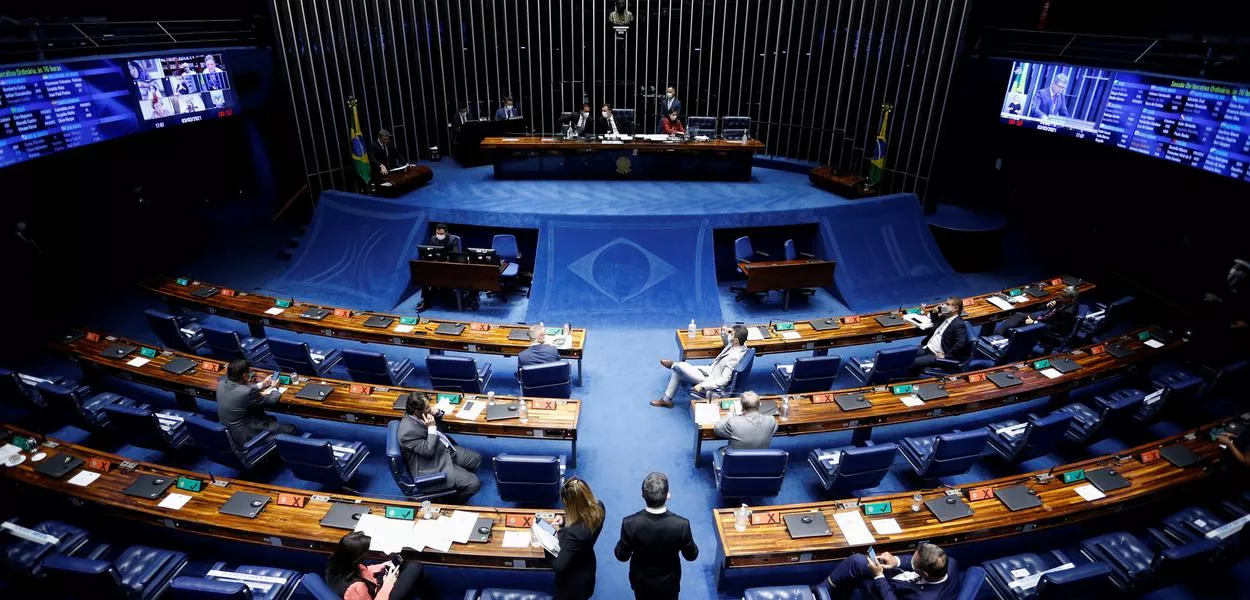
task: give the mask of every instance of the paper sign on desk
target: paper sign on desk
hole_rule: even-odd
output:
[[[556,349],[570,349],[572,346],[572,335],[558,335],[548,338],[550,343],[558,348]]]
[[[1086,500],[1091,502],[1105,497],[1105,494],[1091,484],[1087,484],[1075,488],[1076,493]]]
[[[1043,375],[1049,379],[1054,379],[1059,377],[1063,374],[1056,369],[1052,368],[1047,368],[1040,371],[1039,372]]]
[[[530,538],[531,536],[529,532],[515,531],[505,531],[502,543],[503,548],[528,548],[530,544]]]
[[[781,337],[788,340],[799,339],[802,337],[800,333],[795,331],[781,331]]]
[[[444,525],[451,540],[457,543],[467,543],[475,528],[478,518],[478,513],[474,512],[455,510],[450,517],[444,517],[439,519],[440,521],[446,519],[449,521]]]
[[[456,418],[467,420],[475,420],[482,413],[486,406],[486,402],[482,400],[476,400],[465,403],[456,415]]]
[[[761,340],[764,339],[763,333],[761,332],[759,327],[751,327],[747,328],[748,334],[748,340],[751,341]]]
[[[413,528],[412,522],[388,519],[383,516],[370,514],[361,514],[357,523],[355,531],[363,532],[371,538],[370,550],[385,553],[401,552]]]
[[[448,398],[440,398],[436,404],[436,410],[442,411],[445,414],[451,414],[454,412],[455,408]]]
[[[867,526],[859,511],[835,513],[834,518],[836,524],[842,533],[847,542],[851,546],[866,545],[873,544],[875,540]]]
[[[133,359],[127,362],[126,364],[133,367],[141,367],[150,362],[150,359],[145,357],[140,356]]]
[[[441,552],[449,552],[452,542],[445,532],[445,523],[440,523],[444,518],[433,520],[418,520],[413,528],[412,537],[427,548]]]
[[[694,406],[696,424],[700,425],[713,424],[717,423],[721,417],[720,411],[718,405],[710,403],[696,403]]]
[[[1011,304],[1007,301],[1000,298],[996,296],[991,296],[986,299],[989,303],[1002,310],[1011,310],[1012,308]]]
[[[411,325],[398,325],[393,329],[397,333],[409,333],[413,331],[414,327]]]
[[[1149,347],[1155,349],[1163,347],[1164,345],[1163,343],[1157,340],[1152,338],[1153,339],[1148,339],[1144,341],[1144,344]]]
[[[877,520],[872,520],[871,523],[878,534],[885,535],[892,535],[901,534],[902,530],[895,519],[879,519]]]
[[[271,315],[279,315],[283,313],[284,309],[280,307],[275,306],[265,310],[265,313]]]
[[[71,484],[84,487],[89,485],[100,477],[100,473],[83,470],[67,481]]]
[[[171,493],[164,498],[158,505],[158,507],[174,510],[181,510],[191,498],[191,496],[177,493]]]
[[[912,394],[908,394],[899,397],[900,401],[906,406],[911,407],[915,407],[923,405],[924,401],[917,396]]]

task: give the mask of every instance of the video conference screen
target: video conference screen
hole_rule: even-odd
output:
[[[1014,62],[1000,114],[1001,122],[1088,140],[1101,144],[1110,145],[1250,183],[1250,87],[1156,75],[1047,63]]]
[[[0,168],[61,151],[111,139],[141,131],[233,115],[235,100],[226,61],[227,53],[208,53],[90,59],[32,65],[0,66]]]

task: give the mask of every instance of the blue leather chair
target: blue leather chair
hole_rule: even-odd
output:
[[[1055,411],[1043,417],[1032,414],[1028,414],[1028,420],[1023,422],[1013,419],[992,423],[986,426],[989,435],[988,444],[1004,461],[1013,463],[1032,459],[1046,454],[1054,450],[1064,438],[1066,432],[1074,418],[1069,412]]]
[[[96,598],[124,598],[130,600],[152,600],[161,596],[166,590],[172,580],[187,563],[187,558],[184,553],[136,545],[125,549],[114,561],[74,557],[61,554],[50,556],[42,562],[46,581],[72,596]]]
[[[1107,333],[1117,326],[1131,321],[1131,313],[1135,304],[1135,298],[1131,296],[1125,296],[1110,303],[1095,305],[1093,313],[1102,312],[1101,318],[1088,318],[1080,323],[1075,339],[1087,343],[1097,340],[1101,335]]]
[[[312,481],[336,488],[344,486],[355,474],[369,453],[369,449],[362,442],[315,438],[308,434],[301,436],[279,434],[275,436],[276,450],[295,476],[307,481]]]
[[[240,336],[237,332],[218,328],[202,324],[201,329],[211,353],[216,357],[225,360],[231,360],[242,357],[252,364],[258,364],[271,356],[268,340],[254,337]]]
[[[386,386],[400,386],[415,368],[409,358],[402,358],[398,360],[388,360],[384,353],[346,349],[342,353],[342,360],[353,381]]]
[[[745,352],[742,358],[736,366],[728,382],[722,387],[712,390],[716,396],[720,397],[735,396],[740,392],[743,385],[749,376],[751,371],[756,353],[755,349],[748,347]],[[706,393],[697,392],[692,389],[690,393],[692,397],[703,399],[707,397]]]
[[[564,361],[553,362],[523,367],[517,372],[521,395],[527,397],[556,398],[569,398],[571,394],[571,368],[569,363]]]
[[[1092,600],[1114,595],[1114,590],[1110,584],[1111,567],[1101,562],[1085,562],[1070,559],[1061,552],[1055,551],[1042,555],[1027,553],[990,560],[983,564],[986,574],[986,579],[998,597],[1005,600],[1032,600],[1037,599],[1060,600]],[[1068,563],[1074,564],[1071,568],[1042,575],[1036,586],[1029,588],[1010,585],[1016,580],[1035,575]]]
[[[782,394],[796,394],[829,390],[833,387],[841,361],[841,356],[817,356],[797,358],[789,370],[783,369],[781,365],[775,365],[773,372],[773,378],[780,388]]]
[[[988,368],[994,366],[993,361],[982,357],[977,352],[969,351],[966,356],[959,358],[938,358],[932,367],[926,368],[923,372],[924,377],[941,377],[949,374]],[[964,324],[969,340],[977,339],[975,329],[971,323],[965,320]]]
[[[1132,534],[1125,532],[1114,532],[1083,540],[1080,544],[1082,552],[1091,558],[1106,563],[1111,569],[1110,580],[1123,591],[1128,592],[1138,590],[1145,584],[1152,581],[1162,583],[1186,573],[1192,577],[1194,565],[1209,561],[1219,549],[1217,542],[1207,539],[1161,550],[1157,554]]]
[[[92,430],[103,430],[109,427],[108,414],[103,410],[105,406],[112,404],[134,405],[133,401],[111,392],[93,393],[86,387],[69,387],[46,381],[37,384],[36,389],[49,410],[53,413],[69,417],[77,424]]]
[[[218,562],[211,567],[209,573],[202,577],[177,577],[171,584],[169,593],[164,597],[182,600],[215,600],[229,598],[243,600],[287,600],[300,585],[302,575],[296,571],[260,566],[244,565],[229,567],[223,562]],[[263,577],[272,579],[264,582],[248,582],[250,577]]]
[[[409,470],[399,442],[398,429],[398,421],[390,421],[387,427],[387,442],[386,453],[391,474],[402,493],[418,501],[431,500],[455,494],[454,488],[450,488],[447,483],[447,475],[443,472],[414,477]]]
[[[899,443],[901,453],[918,476],[924,479],[931,479],[961,474],[969,470],[979,459],[987,444],[989,436],[985,428],[972,431],[946,433],[934,436],[924,436],[905,438]]]
[[[1027,360],[1041,352],[1038,343],[1047,326],[1045,323],[1036,322],[1029,325],[1025,325],[1007,330],[1006,334],[1007,344],[1000,349],[991,344],[983,338],[978,339],[975,345],[975,351],[989,360],[995,365],[1000,365]]]
[[[815,259],[815,254],[798,252],[793,239],[787,239],[783,245],[783,250],[784,260],[789,261],[797,260],[801,256],[810,259]],[[816,289],[800,288],[788,290],[792,293],[797,293],[808,296],[815,295]]]
[[[1163,546],[1168,547],[1199,541],[1206,538],[1207,533],[1224,525],[1229,521],[1201,507],[1192,506],[1184,509],[1164,518],[1162,523],[1166,537],[1156,536],[1156,540]]]
[[[306,595],[311,597],[314,600],[342,600],[342,595],[337,594],[329,587],[319,573],[304,573],[300,580],[300,587]]]
[[[1145,393],[1139,390],[1129,388],[1114,391],[1108,394],[1096,396],[1092,407],[1079,403],[1072,403],[1057,410],[1073,415],[1074,419],[1065,433],[1065,440],[1074,443],[1084,443],[1090,441],[1102,431],[1112,429],[1129,420],[1140,408],[1145,397]]]
[[[193,353],[207,342],[200,326],[191,319],[183,319],[155,310],[150,309],[145,312],[146,319],[150,327],[166,347],[182,352]]]
[[[816,596],[812,593],[812,588],[806,585],[789,585],[785,586],[777,586],[750,588],[743,591],[742,600],[816,600]]]
[[[962,571],[959,586],[954,595],[952,600],[975,600],[978,596],[986,578],[985,572],[980,566],[972,566]],[[835,597],[841,597],[841,594],[834,594],[830,589],[827,582],[823,581],[811,589],[817,600],[830,600]],[[851,596],[857,600],[867,597],[860,593],[856,593]],[[757,596],[761,598],[770,598],[770,596]],[[777,596],[782,599],[788,596]],[[761,588],[766,591],[771,588]],[[779,588],[783,591],[787,588]]]
[[[48,520],[31,527],[35,531],[55,537],[58,541],[54,544],[34,542],[13,536],[4,536],[5,544],[0,548],[4,561],[5,571],[22,576],[36,576],[41,570],[41,561],[49,556],[59,554],[72,555],[88,543],[90,534],[84,529],[55,520]]]
[[[749,263],[755,260],[757,255],[762,257],[769,258],[769,254],[754,250],[751,242],[749,236],[743,236],[736,239],[734,243],[734,251],[736,270],[739,273],[745,275],[740,266],[736,266],[742,263]],[[735,301],[740,301],[749,296],[758,298],[763,296],[766,292],[747,292],[745,287],[739,286],[731,286],[730,291],[736,294]]]
[[[517,455],[504,453],[494,457],[492,463],[500,497],[504,501],[533,505],[549,506],[558,501],[561,487],[564,479],[564,461],[556,456]]]
[[[777,449],[727,449],[723,452],[714,452],[713,457],[713,466],[716,485],[723,498],[753,498],[774,497],[779,494],[788,464],[788,452]]]
[[[843,490],[857,490],[876,487],[890,470],[897,456],[897,445],[893,443],[876,444],[867,440],[863,447],[847,446],[831,450],[818,448],[810,451],[808,455],[808,463],[816,473],[822,486],[826,491]],[[837,462],[829,466],[820,457],[836,452],[838,456]]]
[[[46,410],[47,406],[36,388],[37,384],[31,385],[22,379],[22,375],[17,372],[8,369],[0,368],[0,400],[13,406],[17,406],[39,412]],[[75,389],[82,387],[66,381],[59,376],[40,380]]]
[[[908,378],[913,366],[916,356],[916,346],[900,346],[893,348],[878,350],[871,361],[862,361],[854,358],[843,362],[843,369],[853,377],[859,386],[884,384],[897,380]]]
[[[110,404],[103,408],[113,429],[120,432],[125,432],[127,443],[146,448],[178,450],[186,446],[190,439],[189,430],[185,423],[185,417],[195,414],[189,411],[170,409],[164,409],[158,414],[147,405],[133,406]]]
[[[466,590],[463,600],[552,600],[552,596],[546,593],[531,591],[514,589],[492,588],[487,588],[480,591],[474,589]]]
[[[517,241],[514,235],[508,234],[499,234],[492,237],[492,247],[501,261],[506,261],[507,264],[500,273],[501,284],[505,290],[516,288],[519,272],[519,266],[517,262],[521,255]],[[526,291],[526,297],[529,297],[529,287]]]
[[[312,349],[306,342],[296,342],[269,338],[269,348],[279,368],[284,371],[292,371],[309,377],[326,377],[328,372],[342,359],[342,352],[338,349]]]
[[[489,384],[492,374],[491,363],[486,362],[479,368],[474,358],[466,357],[435,355],[429,355],[426,359],[427,370],[431,379],[431,386],[436,390],[442,391],[479,394],[484,392]]]
[[[1165,388],[1168,396],[1175,399],[1191,399],[1199,397],[1203,391],[1204,379],[1182,368],[1172,365],[1164,365],[1154,371],[1150,378],[1151,385],[1155,388]]]
[[[209,459],[222,464],[247,470],[252,469],[269,455],[276,448],[273,431],[262,431],[240,447],[235,443],[225,426],[194,414],[189,414],[184,420],[193,443],[202,450]]]

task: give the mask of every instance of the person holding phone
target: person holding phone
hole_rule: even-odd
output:
[[[887,552],[877,553],[870,547],[868,555],[855,554],[842,561],[826,579],[824,583],[830,590],[830,598],[848,600],[856,590],[861,590],[866,596],[875,600],[938,600],[954,596],[960,586],[959,573],[954,560],[948,557],[944,550],[935,544],[921,542],[913,554],[896,557]]]
[[[596,498],[587,483],[576,477],[571,477],[561,486],[561,498],[565,507],[565,517],[557,516],[553,522],[554,526],[559,528],[556,536],[559,543],[559,555],[552,558],[552,566],[555,573],[555,600],[587,600],[593,596],[596,582],[597,561],[594,547],[602,530],[606,510],[603,502]]]
[[[346,534],[338,543],[327,564],[325,578],[327,585],[345,600],[398,600],[412,598],[437,598],[437,594],[433,591],[427,578],[423,577],[423,565],[417,561],[405,561],[397,554],[391,555],[391,560],[371,565],[364,564],[363,558],[369,551],[371,539],[367,534],[357,531]]]
[[[479,490],[481,485],[479,478],[473,473],[481,466],[482,456],[478,452],[455,443],[449,436],[439,430],[436,418],[440,416],[430,394],[416,392],[409,394],[405,404],[405,417],[399,422],[398,435],[402,454],[412,476],[421,476],[442,472],[447,474],[446,485],[455,489],[459,502],[465,502]]]
[[[219,421],[226,427],[234,442],[240,446],[267,429],[277,433],[296,434],[296,428],[289,424],[281,424],[263,409],[267,406],[277,405],[281,395],[277,387],[277,372],[257,381],[249,381],[250,366],[247,360],[239,358],[229,362],[225,376],[220,379],[216,391],[216,398]]]

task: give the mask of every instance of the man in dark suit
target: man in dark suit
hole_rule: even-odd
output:
[[[666,505],[669,495],[668,479],[663,473],[653,472],[645,478],[642,487],[642,495],[646,503],[645,509],[627,517],[622,521],[620,539],[614,550],[615,557],[621,562],[630,561],[629,579],[637,600],[676,600],[680,590],[681,566],[678,555],[688,561],[695,561],[699,551],[694,541],[688,520],[667,510]]]
[[[913,368],[915,373],[936,365],[939,359],[945,359],[961,361],[969,356],[972,347],[968,340],[967,328],[961,315],[962,301],[959,297],[948,297],[929,314],[932,326],[929,332],[921,342]]]
[[[658,117],[662,127],[663,122],[672,111],[676,111],[681,118],[682,114],[682,104],[680,100],[676,98],[675,88],[671,86],[666,88],[665,97],[659,103],[659,112]]]
[[[409,395],[405,405],[405,417],[399,422],[398,435],[403,457],[412,476],[422,476],[442,472],[447,474],[447,486],[456,490],[460,502],[466,501],[480,489],[480,481],[474,473],[481,465],[482,457],[475,451],[455,444],[448,436],[437,429],[437,412],[427,393],[414,392]]]
[[[560,357],[558,349],[553,345],[547,343],[545,326],[539,325],[532,325],[529,329],[531,345],[518,355],[518,363],[519,367],[549,363],[559,361]]]
[[[574,114],[571,121],[572,129],[574,134],[580,136],[593,134],[595,130],[595,119],[591,113],[591,107],[589,103],[584,103],[580,111]]]
[[[960,584],[960,575],[954,560],[948,557],[943,549],[933,544],[921,542],[913,554],[896,557],[887,552],[878,553],[875,561],[862,554],[855,554],[842,561],[825,580],[831,592],[830,597],[836,600],[847,600],[857,588],[873,600],[945,600],[956,597]]]
[[[226,427],[234,442],[240,446],[265,430],[270,430],[280,433],[294,434],[297,430],[291,425],[278,423],[276,419],[265,412],[264,407],[276,405],[281,395],[277,387],[277,373],[256,383],[248,383],[247,378],[251,368],[245,359],[235,359],[229,363],[225,377],[219,380],[216,392],[216,399],[219,421]]]
[[[1070,113],[1066,105],[1064,93],[1068,84],[1069,76],[1065,73],[1060,72],[1053,75],[1051,85],[1047,88],[1038,90],[1033,97],[1030,108],[1030,116],[1040,118],[1047,116],[1056,116],[1069,117]]]
[[[600,134],[609,136],[632,135],[634,131],[634,127],[632,123],[627,120],[617,120],[614,116],[610,104],[604,103],[601,108],[601,115],[595,130]]]
[[[450,118],[449,123],[451,130],[453,144],[458,144],[462,129],[468,122],[476,119],[470,116],[467,102],[459,102],[455,113]]]
[[[369,158],[374,167],[375,175],[387,176],[390,170],[402,167],[408,164],[406,159],[393,144],[389,131],[380,129],[375,140],[371,145],[369,152]]]
[[[462,252],[462,245],[460,237],[450,233],[448,225],[444,223],[438,223],[433,234],[425,241],[424,245],[440,247],[448,254]],[[415,309],[419,312],[426,310],[434,296],[438,293],[440,289],[426,286],[422,288],[422,299]],[[476,298],[472,298],[471,302],[476,304]]]
[[[495,112],[495,120],[505,120],[517,118],[521,118],[521,112],[513,105],[513,99],[509,96],[504,99],[504,104]]]
[[[1036,316],[1025,313],[1016,313],[1005,320],[996,327],[996,331],[1004,332],[1010,329],[1039,322],[1045,324],[1046,329],[1040,338],[1039,343],[1047,348],[1052,348],[1060,346],[1072,332],[1079,317],[1078,290],[1073,286],[1067,286],[1061,291],[1059,299],[1050,301],[1046,305],[1046,311]]]

